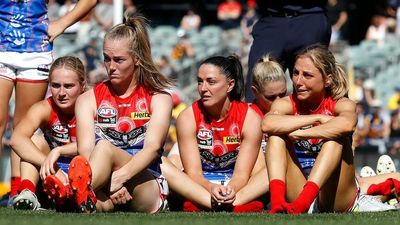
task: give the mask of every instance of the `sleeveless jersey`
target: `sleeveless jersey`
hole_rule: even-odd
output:
[[[48,30],[48,26],[47,5],[46,0],[1,0],[0,3],[0,51],[15,52],[48,52],[52,50],[52,45],[49,41],[47,30]]]
[[[110,81],[106,81],[96,86],[93,90],[96,99],[97,111],[95,128],[96,142],[102,139],[107,140],[115,146],[128,152],[132,155],[134,155],[143,148],[146,132],[151,115],[150,111],[152,96],[150,92],[142,86],[137,86],[130,96],[123,98],[118,97],[112,90]],[[160,154],[150,167],[151,170],[160,171],[159,167],[162,150]]]
[[[300,164],[304,172],[308,175],[315,162],[315,160],[318,154],[319,153],[324,142],[322,139],[309,139],[307,140],[300,140],[294,142],[294,148]],[[292,102],[293,115],[301,115],[320,114],[334,116],[334,109],[336,101],[331,98],[326,98],[322,101],[320,105],[315,111],[311,111],[303,107],[296,97],[295,95],[291,94],[290,96],[291,104]],[[318,126],[320,124],[314,124],[300,129],[308,129],[314,126]]]
[[[207,179],[213,179],[211,176],[220,174],[224,176],[228,179],[232,177],[235,164],[239,151],[242,138],[242,127],[249,107],[247,103],[233,101],[229,110],[225,118],[220,121],[216,121],[209,117],[201,102],[197,101],[192,104],[192,107],[196,123],[196,136],[202,164],[203,173]]]
[[[72,142],[76,142],[76,121],[75,117],[68,119],[64,117],[61,112],[56,105],[52,97],[48,97],[47,101],[51,107],[51,111],[49,123],[46,126],[43,131],[45,140],[46,140],[50,148],[51,149],[68,144]],[[57,162],[58,166],[65,172],[68,172],[68,169],[71,158],[64,156],[60,156]]]

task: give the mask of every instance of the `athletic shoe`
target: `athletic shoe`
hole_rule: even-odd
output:
[[[376,174],[374,170],[369,166],[364,166],[360,171],[360,177],[365,177],[376,176]]]
[[[379,174],[383,174],[396,172],[395,164],[394,163],[390,156],[386,155],[382,155],[378,160],[376,169],[376,173]]]
[[[34,193],[28,189],[25,189],[21,191],[21,193],[16,196],[13,201],[13,205],[14,209],[23,210],[37,210],[40,208],[40,204],[37,197],[35,193]]]
[[[78,208],[78,212],[91,213],[96,211],[96,204],[97,200],[95,196],[94,192],[91,186],[91,182],[92,174],[90,165],[88,161],[82,156],[75,156],[70,163],[68,175],[69,179],[70,185],[75,196],[75,202]]]
[[[65,186],[64,185],[57,177],[53,175],[50,175],[46,177],[43,185],[43,189],[44,193],[49,197],[47,198],[54,200],[54,202],[56,206],[56,210],[58,211],[65,212],[69,212],[74,211],[74,198],[72,190],[70,186],[69,185]]]
[[[393,206],[388,204],[382,203],[377,197],[361,193],[357,200],[356,205],[352,211],[355,212],[372,212],[389,211],[396,210],[396,207]]]

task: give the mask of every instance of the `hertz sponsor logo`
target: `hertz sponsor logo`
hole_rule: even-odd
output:
[[[226,144],[239,144],[241,141],[240,137],[233,136],[229,136],[227,137],[223,137],[223,143]]]
[[[146,112],[132,112],[131,115],[131,119],[134,120],[141,120],[150,119],[150,113]]]

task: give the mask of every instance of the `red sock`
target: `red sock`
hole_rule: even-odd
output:
[[[268,212],[271,214],[279,213],[280,212],[284,212],[284,208],[283,206],[286,202],[285,196],[286,192],[286,189],[285,182],[281,180],[275,179],[270,181],[270,194],[271,210]]]
[[[36,191],[35,185],[29,180],[25,179],[21,181],[19,188],[19,192],[20,192],[25,189],[27,189],[33,192],[34,194]]]
[[[295,201],[286,205],[286,209],[289,214],[294,214],[303,213],[307,211],[318,194],[320,189],[318,185],[315,183],[311,181],[307,181],[303,188],[302,192],[300,194],[296,199]]]
[[[190,201],[185,201],[183,205],[183,211],[186,212],[200,212],[201,210],[195,205]]]
[[[367,195],[390,195],[392,192],[393,187],[394,189],[394,183],[392,178],[388,178],[387,180],[383,182],[378,184],[371,184],[367,191]],[[398,180],[397,183],[398,181],[400,185],[400,183]],[[399,187],[400,189],[400,186]]]
[[[238,213],[258,212],[262,212],[264,207],[264,204],[260,201],[253,201],[246,204],[241,205],[237,205],[233,207],[233,212]]]
[[[19,189],[21,182],[21,177],[12,177],[11,180],[11,186],[10,197],[13,197],[14,195],[18,194]]]

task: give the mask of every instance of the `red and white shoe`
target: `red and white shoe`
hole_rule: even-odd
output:
[[[65,186],[61,181],[60,179],[53,175],[48,175],[45,179],[43,186],[43,190],[48,197],[49,199],[53,199],[55,203],[57,211],[68,212],[74,211],[74,198],[72,190],[70,186],[68,185]]]
[[[78,208],[78,212],[91,213],[96,211],[96,204],[97,200],[92,187],[91,186],[92,171],[89,162],[82,156],[75,156],[70,163],[68,175],[70,185],[75,196],[75,202]]]

